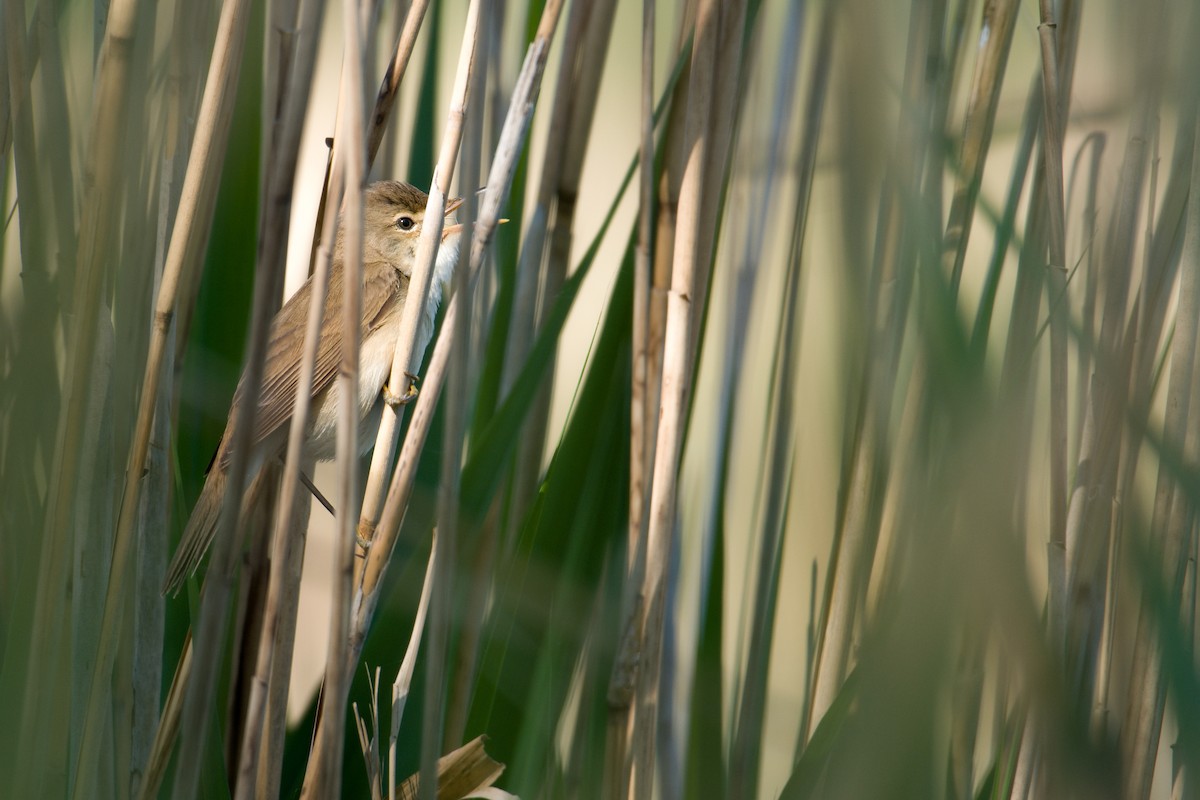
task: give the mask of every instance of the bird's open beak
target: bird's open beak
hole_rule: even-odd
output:
[[[445,208],[444,215],[447,217],[454,213],[464,202],[464,197],[450,199]],[[462,229],[462,224],[455,224],[443,227],[442,236],[443,242],[450,236],[458,234]]]
[[[442,237],[443,241],[449,236],[456,234],[463,229],[463,224],[454,224],[443,228]],[[509,222],[510,220],[506,218],[502,218],[496,221],[499,224],[504,224]]]
[[[442,238],[444,242],[450,236],[458,234],[463,228],[461,222],[443,227]],[[448,216],[456,211],[463,203],[465,198],[452,198],[446,205],[445,215]],[[501,219],[497,222],[501,224],[509,222],[509,219]]]

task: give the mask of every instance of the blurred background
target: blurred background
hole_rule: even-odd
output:
[[[339,791],[376,797],[416,771],[431,712],[443,754],[482,734],[505,771],[496,784],[522,797],[1191,797],[1200,763],[1195,509],[1200,498],[1200,211],[1194,203],[1199,15],[1192,4],[1009,0],[567,0],[552,31],[542,84],[497,231],[472,292],[458,404],[435,415],[377,609],[353,676]],[[17,796],[233,796],[247,678],[256,650],[265,536],[250,536],[219,643],[219,666],[196,751],[173,749],[158,721],[200,610],[201,573],[175,601],[159,597],[162,576],[220,437],[246,353],[256,276],[275,268],[263,254],[271,184],[290,141],[278,132],[290,97],[306,97],[288,183],[286,268],[269,291],[275,308],[308,278],[347,59],[341,2],[4,2],[0,94],[0,704],[20,723],[0,737],[0,768]],[[450,3],[360,3],[368,111],[407,19],[420,25],[370,177],[431,186],[464,45],[476,47],[464,145],[449,194],[462,197],[484,187],[527,49],[561,4],[536,0]],[[328,650],[338,544],[333,516],[313,500],[296,616],[285,716],[270,794],[295,797],[305,779]],[[387,701],[418,614],[432,529],[457,529],[439,632],[425,631],[403,722]],[[225,106],[211,150],[200,152],[201,106],[223,9],[237,8],[231,79],[208,90]],[[122,513],[141,420],[154,421],[127,537]],[[155,302],[173,263],[181,269],[170,325],[156,332]],[[207,152],[194,218],[184,225],[186,169]],[[645,97],[658,109],[650,164],[641,157]],[[343,464],[318,464],[315,484],[334,497]],[[451,512],[438,497],[448,459],[459,490]],[[146,374],[157,335],[166,341],[158,371]]]

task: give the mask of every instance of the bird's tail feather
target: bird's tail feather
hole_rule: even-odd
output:
[[[218,522],[226,486],[226,472],[216,463],[210,470],[199,498],[193,509],[167,572],[162,594],[177,594],[185,580],[194,573],[212,541]]]
[[[163,587],[163,594],[177,594],[183,584],[195,571],[212,543],[219,520],[227,482],[226,472],[215,463],[207,477],[204,487],[188,521],[166,575]],[[244,496],[240,512],[243,517],[247,507],[255,502],[267,485],[271,469],[258,469]]]

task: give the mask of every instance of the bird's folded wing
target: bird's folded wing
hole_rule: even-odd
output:
[[[286,303],[272,322],[253,440],[255,446],[289,422],[293,411],[312,287],[311,277]],[[344,296],[342,270],[336,267],[331,273],[325,305],[325,319],[335,319],[336,323],[325,328],[319,344],[310,396],[314,397],[327,388],[337,373],[342,341],[341,307]],[[395,269],[367,270],[364,284],[361,335],[379,326],[388,309],[402,296],[401,282],[408,283]],[[223,454],[222,465],[228,466],[232,450],[230,445]],[[244,376],[235,393],[235,407],[243,392]]]

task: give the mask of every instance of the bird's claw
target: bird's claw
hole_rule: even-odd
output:
[[[356,527],[355,536],[358,550],[357,553],[360,557],[365,556],[372,544],[374,536],[375,530],[374,524],[361,519]]]
[[[415,385],[418,377],[406,371],[405,375],[409,380],[408,385],[403,394],[398,395],[392,391],[389,385],[385,384],[382,390],[384,402],[391,407],[395,408],[409,404],[417,398],[419,392]]]

